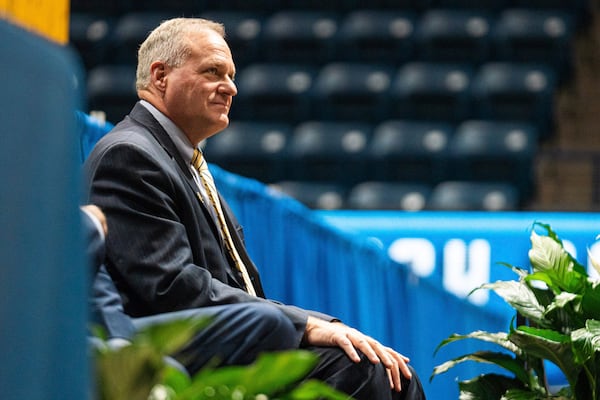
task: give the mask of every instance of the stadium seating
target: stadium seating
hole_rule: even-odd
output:
[[[519,209],[519,198],[517,189],[507,183],[485,182],[457,181],[447,181],[439,184],[434,187],[430,196],[426,208],[430,210],[475,211],[510,211]]]
[[[414,36],[416,20],[416,14],[410,11],[378,10],[358,10],[350,13],[341,21],[340,28],[336,40],[336,58],[343,61],[366,62],[380,62],[384,60],[389,64],[398,64],[411,60],[414,56]]]
[[[455,64],[415,62],[410,62],[400,68],[393,79],[389,95],[391,106],[389,116],[394,118],[424,120],[459,121],[469,117],[471,109],[470,98],[470,86],[473,73],[471,65]]]
[[[452,174],[446,178],[457,180],[507,182],[515,186],[519,191],[521,196],[530,195],[533,182],[533,162],[537,149],[538,135],[535,125],[526,123],[468,120],[459,125],[449,145],[449,165],[453,166],[448,171]]]
[[[138,99],[135,87],[135,67],[131,65],[99,65],[90,71],[87,80],[87,97],[89,110],[97,110],[105,112],[107,121],[115,123],[121,120],[131,109]]]
[[[420,182],[428,184],[437,183],[445,178],[448,146],[453,132],[453,127],[448,123],[425,122],[410,120],[389,120],[383,122],[375,127],[372,140],[368,150],[368,159],[375,176],[378,180],[408,182]]]
[[[311,209],[326,209],[328,210],[341,209],[345,207],[346,187],[338,183],[332,182],[294,181],[282,181],[269,185],[272,189],[295,199]]]
[[[279,0],[226,0],[218,3],[201,0],[175,0],[167,4],[157,0],[89,1],[73,0],[70,26],[71,46],[79,52],[87,72],[87,108],[105,110],[108,122],[117,123],[137,99],[134,88],[134,69],[137,46],[160,21],[172,16],[195,15],[224,23],[237,70],[236,83],[238,90],[230,114],[233,123],[226,131],[206,143],[212,161],[232,171],[267,182],[298,181],[308,184],[336,183],[343,186],[345,195],[362,182],[380,182],[366,187],[375,191],[384,185],[393,194],[395,185],[415,184],[430,187],[447,180],[481,183],[510,183],[522,205],[535,190],[533,161],[539,144],[551,138],[554,128],[554,93],[570,77],[574,37],[587,18],[588,0],[373,0],[366,4],[357,0],[305,0],[290,2]],[[350,151],[346,143],[362,143],[359,150]],[[520,152],[510,148],[520,141],[527,144]],[[282,146],[278,151],[271,152],[276,143]],[[508,161],[510,168],[499,167]]]
[[[392,68],[384,65],[361,63],[345,63],[339,62],[326,65],[318,71],[313,92],[314,116],[319,119],[338,120],[351,120],[378,121],[386,116],[386,100],[392,77]]]
[[[502,12],[494,28],[493,39],[498,59],[506,61],[543,63],[548,64],[561,75],[566,74],[568,70],[571,57],[571,45],[575,27],[574,18],[570,13],[554,10],[515,9],[511,8]]]
[[[243,121],[234,121],[221,133],[206,140],[205,152],[209,160],[225,169],[240,175],[251,177],[266,182],[276,182],[286,178],[285,161],[291,135],[291,126],[284,123],[278,123]]]
[[[556,87],[556,74],[550,67],[540,64],[527,64],[504,62],[491,62],[485,64],[478,70],[473,79],[472,88],[473,103],[475,107],[474,117],[481,119],[517,120],[534,122],[540,130],[540,137],[548,137],[551,133],[554,103],[553,98]]]
[[[262,63],[248,66],[240,71],[236,80],[238,88],[238,94],[234,100],[232,108],[232,118],[253,119],[273,121],[285,121],[293,123],[309,119],[311,115],[311,105],[308,95],[312,87],[316,72],[314,67],[295,64],[271,63]]]
[[[333,44],[333,39],[338,29],[338,14],[331,12],[292,10],[275,12],[267,18],[264,29],[262,43],[264,47],[264,55],[268,61],[276,62],[321,63],[331,61],[334,55]]]
[[[417,57],[422,60],[428,61],[480,63],[488,59],[490,55],[491,41],[490,43],[491,17],[485,12],[476,10],[448,9],[433,9],[426,12],[420,20],[415,37],[415,44],[418,51]]]
[[[426,184],[418,183],[387,182],[377,181],[365,181],[351,188],[347,196],[346,207],[350,209],[367,210],[392,210],[415,211],[423,210],[426,206],[431,192],[431,186]]]
[[[363,124],[327,121],[308,121],[298,125],[294,130],[289,152],[289,162],[291,166],[289,174],[291,179],[305,181],[323,181],[336,182],[347,185],[351,185],[364,180],[367,175],[367,161],[365,156],[367,151],[372,129],[371,125]]]

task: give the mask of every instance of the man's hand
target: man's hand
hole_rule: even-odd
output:
[[[106,218],[104,214],[98,206],[92,204],[88,204],[88,205],[81,206],[81,209],[89,214],[90,214],[95,217],[100,224],[102,228],[104,234],[105,236],[108,232],[108,228]]]
[[[374,339],[366,335],[355,329],[338,322],[330,322],[309,316],[306,327],[304,338],[305,342],[313,345],[322,346],[337,346],[344,350],[350,359],[355,362],[359,362],[360,358],[357,352],[359,350],[374,364],[381,362],[387,369],[391,387],[397,391],[401,391],[400,373],[410,380],[412,375],[407,365],[409,359],[391,348],[384,346]]]

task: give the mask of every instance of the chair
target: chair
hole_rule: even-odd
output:
[[[521,122],[507,122],[468,120],[459,125],[449,145],[450,164],[453,174],[450,178],[458,180],[505,182],[511,183],[525,196],[531,195],[534,182],[534,158],[537,152],[538,132],[533,124]]]
[[[321,119],[346,120],[360,120],[376,121],[386,116],[386,109],[387,93],[391,83],[392,71],[390,67],[375,64],[355,63],[338,63],[329,63],[319,70],[316,79],[313,92],[313,96],[316,116]]]
[[[311,209],[316,209],[331,210],[344,208],[344,200],[346,196],[346,188],[340,184],[325,182],[299,181],[283,181],[268,185],[276,192],[282,193],[295,199]]]
[[[239,121],[233,121],[226,129],[217,135],[207,139],[204,151],[209,161],[237,174],[254,178],[263,182],[274,182],[284,179],[286,175],[285,158],[292,129],[290,125],[282,123]]]
[[[389,120],[383,122],[375,127],[368,151],[368,160],[373,172],[372,179],[386,181],[421,182],[430,184],[439,182],[445,178],[447,150],[453,131],[452,125],[445,123],[402,120]]]
[[[409,62],[399,69],[393,78],[393,82],[389,94],[390,107],[388,116],[392,118],[409,119],[450,121],[459,121],[469,117],[471,112],[470,89],[473,72],[469,65],[437,63]]]
[[[80,56],[84,66],[88,70],[103,62],[107,54],[108,46],[113,26],[113,22],[111,18],[102,16],[97,14],[79,13],[71,13],[69,24],[69,44],[76,50]]]
[[[346,202],[346,207],[351,209],[368,210],[391,210],[418,211],[425,208],[432,188],[427,184],[372,181],[366,181],[358,184],[350,189]]]
[[[505,8],[510,6],[512,0],[431,0],[433,4],[432,3],[431,7],[446,9],[466,9],[471,10],[494,11],[499,11]]]
[[[122,15],[115,23],[114,31],[111,46],[110,62],[118,64],[126,64],[135,65],[137,62],[137,51],[139,47],[151,31],[157,27],[161,22],[174,16],[174,12],[166,11],[162,12],[158,11],[133,11]]]
[[[569,13],[564,11],[531,9],[508,9],[502,12],[495,26],[493,34],[493,40],[499,59],[506,61],[521,62],[531,62],[548,64],[561,74],[566,75],[572,61],[571,48],[574,31],[574,17]]]
[[[509,184],[505,183],[481,182],[450,181],[440,183],[434,187],[430,196],[426,208],[430,210],[463,211],[514,211],[519,209],[519,194],[517,189]]]
[[[311,108],[310,100],[308,95],[313,85],[313,81],[316,73],[313,67],[294,64],[264,63],[260,64],[253,64],[241,70],[236,79],[238,94],[234,99],[231,111],[234,118],[245,119],[254,119],[274,121],[285,121],[293,123],[310,118]]]
[[[475,10],[441,9],[433,9],[424,13],[419,21],[415,35],[415,45],[417,49],[417,56],[420,60],[429,61],[480,63],[490,58],[490,42],[491,18],[486,12]]]
[[[226,40],[232,52],[234,61],[238,70],[246,66],[259,60],[260,40],[263,28],[264,18],[261,14],[249,12],[231,11],[220,11],[210,11],[202,13],[200,17],[223,23],[226,31]]]
[[[69,4],[70,12],[73,13],[89,13],[98,17],[115,16],[119,15],[122,13],[130,10],[132,0],[71,0]]]
[[[101,65],[94,68],[89,72],[87,80],[87,99],[89,111],[97,110],[104,111],[106,115],[106,120],[114,124],[120,121],[131,109],[138,100],[137,93],[135,87],[135,67],[126,65]]]
[[[379,62],[384,61],[399,64],[413,58],[414,46],[414,37],[416,18],[415,14],[408,11],[360,10],[349,13],[342,21],[336,40],[336,52],[338,60],[361,62]]]
[[[343,184],[352,185],[363,180],[367,174],[365,156],[370,138],[372,128],[370,124],[350,122],[315,121],[308,121],[298,125],[294,130],[290,145],[289,160],[291,164],[290,175],[293,180],[337,182]]]
[[[555,72],[549,66],[537,64],[525,64],[505,62],[491,62],[483,65],[475,74],[472,85],[472,95],[474,107],[474,117],[480,119],[517,120],[535,122],[540,130],[540,138],[547,137],[551,134],[553,111],[553,99],[556,82]]]
[[[277,12],[271,15],[266,19],[263,37],[261,43],[263,47],[263,53],[268,61],[276,62],[323,63],[333,59],[333,39],[338,29],[338,18],[336,13],[316,11],[289,10]]]

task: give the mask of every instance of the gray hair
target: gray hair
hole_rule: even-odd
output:
[[[153,30],[141,45],[138,51],[138,61],[136,75],[136,89],[139,90],[147,89],[150,83],[150,67],[153,62],[157,61],[161,61],[170,66],[175,67],[179,67],[185,62],[191,51],[186,35],[191,32],[195,32],[205,30],[213,30],[225,38],[225,30],[223,25],[219,23],[205,19],[197,18],[176,18],[164,21],[157,27]]]

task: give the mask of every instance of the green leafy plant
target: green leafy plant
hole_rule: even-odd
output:
[[[493,364],[510,373],[506,375],[498,373],[487,373],[459,383],[460,399],[478,400],[511,399],[526,400],[557,399],[600,400],[600,282],[589,277],[585,268],[574,259],[564,248],[562,242],[549,225],[536,223],[531,234],[531,248],[528,254],[532,269],[524,269],[507,264],[517,275],[517,279],[486,284],[474,290],[488,289],[495,292],[514,309],[519,318],[514,318],[507,332],[492,333],[483,331],[476,331],[465,335],[455,334],[441,342],[435,351],[458,340],[473,339],[493,344],[499,347],[497,351],[478,351],[455,358],[435,367],[430,380],[459,364],[468,361]],[[544,365],[547,361],[554,363],[563,373],[568,384],[556,393],[552,393],[547,383]],[[544,235],[536,234],[536,227],[545,231]],[[596,270],[600,271],[599,266],[592,261]]]
[[[250,366],[232,366],[215,368],[208,366],[192,377],[174,363],[170,363],[167,355],[175,352],[191,339],[193,335],[206,324],[206,320],[181,319],[149,327],[141,331],[125,346],[111,347],[101,332],[97,332],[98,343],[94,351],[96,386],[96,400],[210,400],[299,400],[322,399],[337,400],[348,399],[348,396],[337,391],[320,381],[303,379],[318,361],[316,355],[307,351],[297,350],[273,353],[264,353]]]

